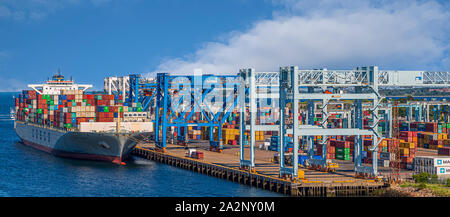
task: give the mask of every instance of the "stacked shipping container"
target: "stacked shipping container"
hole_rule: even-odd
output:
[[[16,119],[22,121],[26,121],[37,124],[69,129],[76,128],[83,122],[115,122],[123,118],[123,111],[142,111],[142,108],[136,103],[130,106],[126,103],[123,103],[122,95],[92,94],[84,94],[82,90],[61,90],[59,95],[53,95],[39,94],[33,90],[24,90],[15,101],[16,111]]]

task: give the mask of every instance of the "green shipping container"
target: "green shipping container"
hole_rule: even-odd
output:
[[[142,112],[142,108],[140,107],[138,107],[137,110],[137,112]]]
[[[109,112],[109,107],[107,106],[104,107],[104,112]]]
[[[335,149],[336,155],[337,153],[346,154],[350,154],[350,149],[348,148],[337,148]]]
[[[119,107],[119,112],[123,112],[123,107],[121,107],[123,106]]]
[[[340,154],[336,153],[335,156],[336,159],[341,160],[350,160],[350,155],[344,154]]]
[[[37,109],[38,114],[42,114],[42,109]]]

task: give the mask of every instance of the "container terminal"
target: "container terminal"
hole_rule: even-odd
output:
[[[126,136],[132,148],[131,154],[141,157],[247,185],[294,196],[329,196],[368,195],[395,182],[411,178],[413,174],[425,172],[436,175],[441,179],[450,178],[450,121],[448,97],[427,96],[422,99],[399,98],[382,95],[382,89],[396,90],[400,88],[443,88],[448,91],[450,84],[450,72],[379,70],[377,66],[357,67],[352,70],[335,70],[323,69],[303,70],[296,66],[280,67],[279,72],[258,72],[251,68],[241,69],[236,75],[192,74],[183,75],[164,73],[158,73],[152,78],[137,74],[119,77],[108,77],[104,79],[104,96],[112,97],[109,104],[98,104],[98,95],[92,94],[96,101],[89,104],[94,110],[90,119],[81,119],[80,113],[65,111],[66,104],[55,110],[65,110],[59,116],[62,123],[38,115],[30,124],[47,128],[52,125],[68,132],[79,132],[86,123],[116,124],[109,130],[114,133]],[[140,129],[128,129],[127,134],[121,134],[125,118],[127,123],[141,122]],[[16,98],[16,121],[29,119],[30,114],[25,115]],[[81,100],[75,107],[87,106],[88,94],[80,94]],[[107,142],[94,141],[90,146],[109,146]],[[113,106],[114,112],[106,111]],[[52,98],[58,95],[48,94]],[[71,115],[65,120],[64,115]]]

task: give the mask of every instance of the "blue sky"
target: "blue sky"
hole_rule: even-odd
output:
[[[94,84],[95,89],[102,89],[104,76],[140,73],[149,75],[156,71],[191,74],[194,68],[200,68],[209,73],[236,73],[239,68],[254,67],[258,71],[276,71],[280,65],[294,65],[309,68],[352,68],[358,65],[378,65],[383,69],[450,70],[449,47],[449,4],[445,2],[423,1],[400,1],[393,3],[389,1],[361,1],[357,4],[351,1],[267,0],[151,0],[0,0],[0,91],[12,91],[25,88],[27,83],[40,83],[59,69],[67,76],[72,76],[76,82]]]

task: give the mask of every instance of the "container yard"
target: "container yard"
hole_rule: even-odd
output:
[[[280,68],[279,72],[258,72],[251,68],[241,70],[235,75],[216,75],[210,74],[188,75],[172,75],[168,73],[158,73],[154,79],[135,74],[121,77],[108,77],[104,79],[104,94],[85,93],[77,87],[73,90],[48,91],[46,95],[38,89],[23,91],[16,100],[16,121],[57,129],[61,131],[128,133],[126,139],[133,142],[129,154],[223,179],[292,196],[333,196],[370,195],[375,191],[405,180],[411,179],[413,175],[425,172],[444,180],[450,178],[450,124],[449,103],[444,99],[426,101],[390,99],[379,91],[385,88],[414,87],[449,87],[450,72],[404,71],[379,70],[377,66],[357,67],[352,70],[303,70],[294,66]],[[118,162],[124,164],[126,157],[120,156]]]

